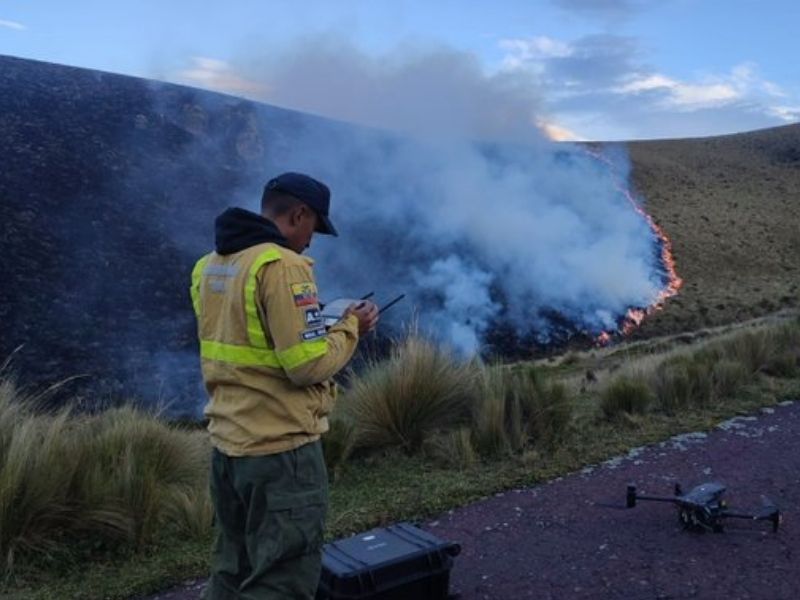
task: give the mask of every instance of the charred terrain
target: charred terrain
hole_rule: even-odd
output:
[[[0,133],[5,142],[0,149],[0,207],[3,292],[0,296],[0,360],[13,354],[15,366],[23,382],[51,383],[68,377],[81,376],[63,389],[70,395],[91,395],[91,407],[126,396],[178,402],[176,412],[193,413],[199,395],[193,317],[187,297],[187,284],[193,262],[211,246],[213,217],[226,205],[253,205],[267,165],[283,151],[295,131],[311,128],[334,130],[345,125],[216,94],[132,78],[0,56]],[[688,331],[758,316],[798,305],[800,273],[800,125],[717,138],[629,143],[634,186],[645,200],[646,208],[671,239],[683,290],[631,334],[635,339]],[[266,132],[259,124],[266,114],[274,126]]]

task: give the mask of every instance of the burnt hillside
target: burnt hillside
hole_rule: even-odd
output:
[[[361,267],[347,288],[393,295],[409,289],[390,289],[393,276],[431,254],[430,247],[402,228],[410,215],[403,211],[402,197],[417,192],[415,178],[395,179],[381,167],[398,150],[392,136],[222,95],[134,78],[0,56],[0,162],[0,216],[3,226],[0,236],[0,362],[14,352],[14,367],[23,382],[41,386],[79,375],[63,389],[64,398],[75,393],[93,407],[128,396],[173,403],[173,412],[195,414],[202,404],[193,317],[188,297],[188,283],[193,262],[212,246],[213,217],[229,204],[254,207],[265,179],[285,163],[298,133],[335,139],[370,136],[370,142],[335,165],[361,194],[387,204],[387,190],[396,195],[396,219],[380,226],[352,215],[339,229],[348,229],[351,251]],[[800,125],[721,138],[631,143],[634,184],[647,200],[648,209],[673,240],[679,275],[686,281],[683,292],[634,334],[648,336],[728,322],[797,304],[800,262]],[[518,336],[508,324],[498,323],[488,338],[506,356],[528,357],[535,344]],[[555,311],[539,316],[566,339],[576,333],[574,321]],[[374,278],[383,275],[382,287],[372,288]]]
[[[265,143],[251,103],[219,95],[132,78],[0,56],[0,164],[0,218],[3,224],[0,249],[3,286],[0,302],[0,360],[18,348],[13,363],[23,382],[50,383],[74,375],[86,376],[70,384],[68,390],[90,394],[91,404],[129,393],[167,401],[197,393],[194,325],[187,294],[192,262],[211,247],[213,218],[224,207],[236,203],[237,194],[258,196],[252,185],[262,175]],[[274,122],[289,128],[302,126],[293,112],[259,107]],[[280,129],[276,127],[274,145],[280,145]]]

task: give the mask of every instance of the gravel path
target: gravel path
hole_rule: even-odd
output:
[[[460,542],[462,549],[452,573],[450,589],[463,599],[662,599],[695,598],[793,600],[800,597],[800,567],[794,554],[800,555],[800,529],[793,523],[800,501],[800,402],[787,402],[752,417],[738,417],[725,422],[712,432],[685,434],[656,445],[634,449],[627,455],[533,488],[503,493],[450,512],[424,526],[439,537]],[[782,509],[785,521],[776,535],[767,523],[731,522],[723,534],[685,532],[679,525],[672,505],[646,502],[631,510],[618,510],[597,506],[595,502],[624,504],[626,484],[634,482],[642,493],[670,495],[675,482],[681,482],[685,489],[711,479],[728,485],[726,497],[733,508],[759,508],[764,493]],[[203,581],[152,596],[148,600],[188,600],[198,598]]]

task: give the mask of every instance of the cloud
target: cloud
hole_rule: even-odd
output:
[[[0,27],[12,29],[20,31],[28,29],[27,27],[21,23],[15,21],[7,20],[0,19]]]
[[[606,34],[587,36],[568,42],[548,38],[545,48],[557,48],[559,52],[543,52],[540,38],[504,40],[499,44],[507,53],[502,62],[502,68],[513,71],[523,70],[536,80],[536,86],[545,91],[543,105],[548,114],[562,127],[576,131],[591,139],[619,139],[649,137],[676,137],[719,134],[781,124],[796,119],[791,98],[780,86],[761,77],[757,64],[749,61],[734,65],[727,72],[699,74],[692,78],[677,78],[647,64],[638,40],[631,37]],[[700,113],[707,121],[701,122],[696,118]]]
[[[247,79],[238,74],[229,64],[221,60],[205,57],[191,57],[191,66],[177,73],[177,79],[186,83],[211,90],[258,99],[267,92],[265,86],[261,83]]]
[[[553,0],[554,4],[559,7],[568,12],[591,18],[599,18],[603,20],[617,20],[626,18],[636,13],[646,9],[656,4],[656,0]]]
[[[647,74],[640,76],[633,76],[629,82],[612,90],[617,93],[637,95],[650,92],[659,92],[663,94],[662,105],[668,108],[689,109],[717,106],[742,98],[746,92],[732,82],[722,82],[699,84],[678,81],[661,74]]]
[[[508,52],[504,60],[503,67],[512,69],[519,67],[529,61],[554,57],[562,57],[571,55],[573,51],[569,44],[554,39],[546,36],[538,36],[526,40],[514,39],[504,39],[499,42],[500,47]]]
[[[774,106],[770,107],[770,110],[773,115],[785,122],[795,122],[800,120],[800,105],[795,105],[793,106]]]

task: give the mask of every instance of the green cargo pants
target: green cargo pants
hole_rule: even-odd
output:
[[[211,477],[211,494],[215,509],[216,539],[212,556],[210,581],[205,596],[208,600],[229,600],[313,599],[318,585],[321,568],[321,548],[328,502],[328,479],[320,442],[316,441],[294,450],[272,455],[253,457],[229,457],[215,449],[212,456]]]

